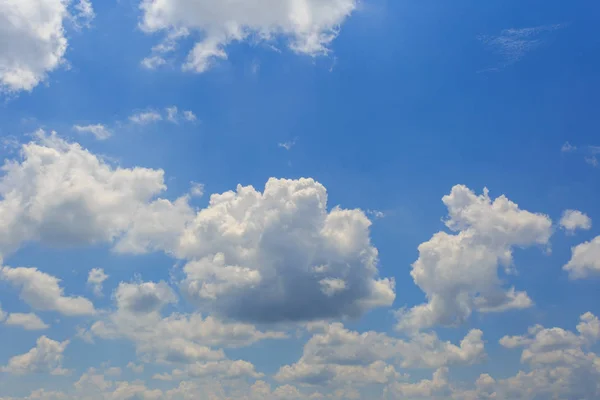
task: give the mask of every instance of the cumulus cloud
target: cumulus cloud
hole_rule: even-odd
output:
[[[600,271],[600,235],[592,240],[578,245],[572,248],[572,256],[568,263],[562,268],[569,273],[570,278],[575,279],[581,279],[589,277],[591,275],[597,275]]]
[[[132,314],[146,314],[158,311],[168,304],[177,302],[177,297],[169,285],[164,282],[155,283],[153,282],[146,282],[142,283],[120,283],[114,294],[119,309]]]
[[[7,325],[20,327],[24,329],[33,331],[38,330],[44,330],[50,327],[40,319],[36,314],[30,313],[11,313],[6,320],[5,323]]]
[[[1,368],[1,372],[6,372],[14,374],[43,373],[49,373],[53,375],[64,375],[69,372],[62,368],[63,353],[70,341],[58,342],[43,336],[37,339],[36,346],[27,353],[13,357],[9,360],[7,365]]]
[[[102,296],[103,282],[109,277],[102,268],[93,268],[88,275],[87,283],[92,289],[95,295],[99,297]]]
[[[340,27],[356,8],[357,0],[337,0],[301,1],[289,0],[274,2],[263,0],[246,1],[243,5],[226,2],[215,3],[207,0],[196,1],[192,0],[174,1],[143,0],[140,5],[142,12],[141,28],[148,33],[164,32],[165,36],[163,42],[153,48],[152,54],[142,63],[149,67],[156,67],[166,63],[165,56],[175,50],[178,39],[201,32],[202,39],[196,43],[188,55],[182,68],[200,73],[206,71],[218,60],[227,59],[226,47],[233,42],[252,41],[268,41],[282,35],[288,40],[289,46],[294,52],[314,56],[328,53],[330,45],[337,36]]]
[[[567,231],[567,233],[572,234],[578,229],[587,230],[591,229],[592,224],[592,220],[585,214],[580,211],[576,210],[565,210],[563,214],[559,223],[561,227]]]
[[[81,297],[69,297],[64,295],[64,289],[60,287],[60,279],[40,271],[36,268],[26,268],[22,267],[14,268],[4,266],[0,268],[0,279],[8,282],[12,285],[20,289],[20,298],[34,309],[44,311],[55,311],[67,316],[75,316],[92,315],[96,312],[93,305],[88,299]]]
[[[313,327],[312,330],[321,330],[305,344],[302,358],[295,364],[282,367],[275,377],[280,380],[319,384],[332,383],[347,383],[360,381],[366,383],[385,383],[396,380],[400,376],[394,367],[409,368],[435,368],[455,364],[471,364],[481,361],[485,356],[481,330],[471,330],[458,346],[448,342],[441,341],[435,333],[419,333],[411,337],[409,341],[391,337],[385,334],[372,331],[361,333],[348,330],[339,323],[334,324]]]
[[[92,244],[112,241],[128,228],[132,219],[150,203],[152,198],[165,189],[163,171],[140,168],[127,169],[113,167],[75,143],[66,142],[54,133],[49,134],[39,131],[35,140],[21,147],[21,160],[7,160],[2,168],[3,174],[0,180],[0,254],[5,256],[19,247],[23,242],[38,241],[45,245],[65,247]]]
[[[74,6],[74,10],[69,10],[71,0],[20,0],[18,1],[4,1],[0,3],[0,90],[12,92],[24,91],[30,91],[47,78],[48,73],[52,72],[65,63],[65,55],[68,44],[66,33],[67,21],[73,17],[77,18],[82,17],[89,22],[93,17],[93,10],[89,1],[82,0]]]
[[[430,380],[426,379],[414,383],[394,382],[387,386],[384,391],[384,399],[389,399],[389,400],[402,398],[413,399],[435,399],[444,397],[444,398],[450,394],[450,389],[448,379],[448,368],[443,367],[436,370]]]
[[[355,317],[374,307],[391,305],[395,297],[393,280],[378,278],[378,252],[371,244],[369,228],[371,223],[362,211],[336,208],[327,211],[327,193],[325,187],[311,179],[288,180],[270,179],[261,193],[252,187],[238,186],[237,190],[211,196],[209,207],[199,211],[193,220],[187,224],[174,251],[181,258],[192,259],[183,268],[186,277],[181,286],[189,297],[227,317],[254,322],[297,321],[346,316]],[[325,282],[336,282],[334,291]]]
[[[85,133],[93,135],[97,140],[106,140],[112,136],[112,132],[108,128],[101,124],[96,124],[94,125],[84,125],[86,126],[78,125],[74,125],[74,130],[80,133]]]
[[[457,185],[442,199],[450,214],[445,224],[454,233],[438,232],[428,241],[419,245],[419,257],[412,267],[411,275],[418,286],[425,292],[428,302],[399,312],[399,330],[413,330],[438,325],[453,325],[463,323],[473,311],[496,312],[529,307],[532,303],[526,293],[504,288],[497,272],[501,266],[508,270],[512,268],[512,248],[517,247],[526,247],[534,245],[547,245],[552,232],[552,221],[545,215],[532,213],[522,209],[503,195],[491,201],[487,189],[479,196],[463,185]]]

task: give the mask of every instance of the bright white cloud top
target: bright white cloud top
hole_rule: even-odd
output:
[[[587,230],[591,229],[592,225],[591,219],[585,214],[580,211],[576,210],[566,210],[563,214],[559,223],[561,227],[567,231],[567,233],[572,234],[579,229],[583,230]]]
[[[194,46],[183,65],[183,69],[198,72],[206,72],[217,60],[227,59],[226,47],[233,42],[250,41],[269,41],[279,36],[283,36],[287,39],[289,47],[296,53],[314,56],[328,53],[330,45],[338,34],[340,27],[357,7],[357,0],[287,0],[279,1],[261,0],[222,2],[186,0],[143,0],[140,6],[143,14],[140,26],[145,32],[152,33],[161,32],[165,34],[165,40],[153,48],[151,56],[143,60],[143,65],[149,68],[154,68],[166,63],[165,56],[174,51],[178,40],[199,32],[203,37]]]
[[[94,12],[90,2],[83,0],[77,3],[67,0],[10,0],[0,2],[0,89],[11,92],[30,91],[47,78],[48,74],[58,68],[66,62],[65,57],[68,45],[66,28],[72,18],[79,19],[88,23],[94,16]]]

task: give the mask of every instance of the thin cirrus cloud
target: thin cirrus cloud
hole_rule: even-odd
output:
[[[554,24],[541,26],[522,28],[512,28],[503,30],[499,35],[480,35],[477,39],[487,47],[491,51],[499,56],[501,60],[498,66],[487,68],[479,72],[498,71],[519,61],[529,53],[543,44],[549,34],[565,27],[565,24]]]
[[[181,121],[193,122],[197,120],[196,114],[189,110],[180,111],[177,106],[170,106],[165,108],[163,112],[152,109],[135,113],[128,117],[130,122],[139,125],[146,125],[165,120],[172,123],[177,123]]]
[[[561,148],[561,152],[566,154],[569,153],[579,154],[583,156],[583,160],[589,165],[593,167],[597,167],[600,165],[598,160],[598,156],[600,153],[600,146],[593,145],[577,146],[573,145],[566,141]]]

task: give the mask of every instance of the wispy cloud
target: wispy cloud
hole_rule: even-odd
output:
[[[292,149],[296,144],[297,142],[297,138],[294,138],[293,140],[285,142],[279,143],[278,142],[278,147],[283,148],[288,151]]]
[[[577,153],[583,155],[585,162],[590,165],[594,167],[600,167],[600,162],[597,157],[600,153],[600,146],[590,145],[581,146],[577,146],[573,145],[566,141],[561,148],[561,153]]]
[[[96,139],[101,140],[105,140],[112,136],[111,132],[108,128],[101,124],[95,124],[89,125],[84,126],[80,125],[74,125],[73,129],[80,133],[85,133],[92,134]]]
[[[145,125],[165,120],[172,123],[178,123],[182,119],[189,122],[197,121],[196,115],[191,110],[184,110],[180,112],[177,106],[169,106],[171,107],[166,107],[162,113],[152,109],[144,111],[132,115],[128,118],[132,123],[140,125]]]
[[[544,42],[546,34],[563,28],[565,24],[556,24],[552,25],[548,25],[516,29],[514,28],[503,30],[498,36],[481,35],[477,38],[492,51],[502,57],[503,61],[499,66],[488,68],[481,71],[491,71],[500,70],[519,61],[525,56]]]

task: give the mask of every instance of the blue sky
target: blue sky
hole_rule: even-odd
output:
[[[223,2],[182,0],[28,0],[17,3],[0,0],[0,132],[4,167],[0,183],[0,341],[0,399],[420,399],[600,399],[598,276],[600,269],[598,135],[599,44],[596,32],[600,6],[591,1],[445,1],[307,0]]]

